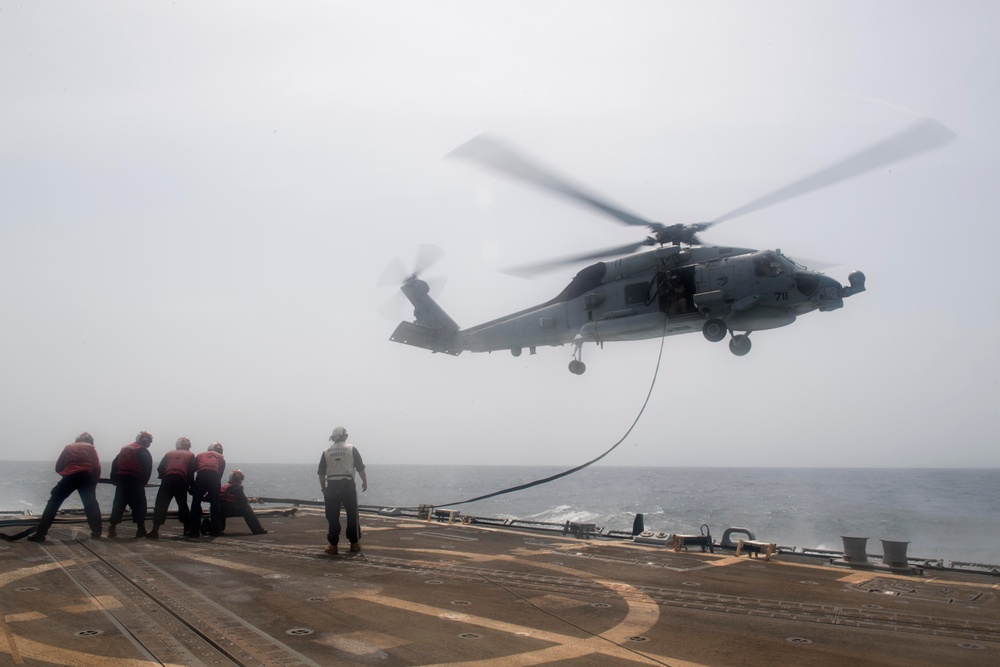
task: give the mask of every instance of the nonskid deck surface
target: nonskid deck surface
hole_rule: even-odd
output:
[[[782,555],[770,561],[724,554],[673,551],[663,547],[380,516],[363,516],[363,552],[332,557],[324,553],[326,524],[320,512],[308,512],[263,520],[270,533],[255,537],[231,519],[227,537],[190,541],[180,537],[180,524],[163,526],[160,540],[128,538],[90,540],[85,525],[56,524],[45,543],[16,542],[0,544],[0,665],[195,665],[256,665],[290,667],[322,665],[797,665],[1000,665],[1000,591],[995,578],[962,574],[906,576],[844,568]]]

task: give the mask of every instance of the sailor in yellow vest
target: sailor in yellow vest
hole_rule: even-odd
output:
[[[361,532],[358,511],[357,493],[354,476],[356,470],[362,481],[362,492],[367,491],[367,480],[364,463],[360,454],[355,447],[347,442],[348,433],[344,427],[337,425],[329,439],[332,444],[324,451],[319,464],[318,475],[325,502],[325,514],[329,524],[327,554],[337,555],[341,529],[340,520],[340,510],[343,505],[347,519],[346,535],[349,542],[351,553],[361,551],[360,542]]]

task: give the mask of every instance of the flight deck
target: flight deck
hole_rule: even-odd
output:
[[[150,665],[314,667],[332,665],[670,665],[676,667],[748,665],[1000,665],[1000,578],[986,574],[925,571],[915,574],[835,565],[828,559],[687,549],[609,539],[409,517],[362,514],[362,552],[326,555],[326,522],[320,509],[298,508],[261,517],[267,535],[253,535],[235,518],[225,536],[190,541],[174,519],[162,527],[160,540],[126,537],[92,540],[85,523],[56,523],[43,543],[0,542],[0,665],[146,666]]]

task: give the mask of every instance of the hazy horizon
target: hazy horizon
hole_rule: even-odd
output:
[[[666,465],[648,466],[595,463],[583,469],[602,468],[620,468],[645,470],[662,468],[679,469],[708,469],[731,470],[749,469],[764,470],[923,470],[929,471],[938,470],[1000,470],[1000,467],[966,467],[902,466],[867,466],[863,467],[841,466],[783,466],[779,465],[759,466],[696,465]],[[366,465],[373,466],[369,474],[376,472],[378,467],[388,466],[440,468],[475,467],[517,468],[528,469],[550,468],[554,470],[564,470],[564,466],[554,464],[534,465],[445,463],[402,463],[379,461],[366,461]],[[246,465],[274,465],[305,466],[318,465],[319,455],[316,462],[251,461],[245,460],[227,462],[227,470],[233,470]],[[0,463],[12,462],[51,465],[54,461],[33,459],[0,459]],[[112,455],[106,460],[101,458],[102,472],[109,472]],[[155,473],[148,484],[155,484],[157,480]]]

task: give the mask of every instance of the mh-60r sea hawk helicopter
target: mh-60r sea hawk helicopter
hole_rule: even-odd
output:
[[[716,343],[729,336],[729,349],[739,357],[751,349],[750,332],[789,326],[798,316],[816,310],[824,312],[842,308],[844,299],[865,290],[865,275],[859,271],[850,273],[846,287],[830,277],[800,265],[779,251],[701,245],[698,234],[714,225],[936,148],[955,138],[953,132],[929,118],[914,127],[707,223],[666,225],[642,219],[581,190],[498,143],[479,136],[455,150],[451,155],[470,159],[501,172],[592,207],[625,224],[648,227],[653,233],[637,243],[510,269],[511,273],[530,274],[569,264],[611,257],[582,269],[562,292],[549,301],[464,330],[430,297],[427,283],[419,278],[419,269],[405,279],[400,289],[414,307],[415,322],[401,321],[390,340],[446,354],[508,350],[518,357],[526,347],[533,355],[539,346],[575,345],[569,371],[583,374],[582,344],[637,340],[701,331],[706,339]],[[655,249],[631,255],[645,245]]]

